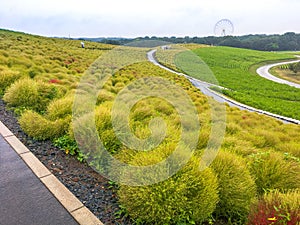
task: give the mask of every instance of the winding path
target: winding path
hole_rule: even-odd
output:
[[[287,123],[300,124],[300,121],[295,119],[286,117],[268,112],[266,111],[260,110],[244,104],[240,103],[225,96],[210,89],[209,87],[214,86],[220,87],[220,88],[224,89],[224,87],[219,86],[196,79],[185,74],[174,71],[169,68],[164,66],[157,61],[155,57],[156,49],[152,50],[147,53],[147,57],[150,62],[168,71],[187,78],[188,80],[204,94],[208,96],[212,97],[217,101],[221,103],[226,103],[230,106],[232,107],[236,107],[242,110],[246,110],[251,112],[255,112],[269,116],[277,119],[283,121],[281,122]]]
[[[270,65],[266,65],[261,67],[256,70],[257,74],[261,76],[262,77],[275,82],[277,83],[286,84],[293,87],[298,88],[300,88],[300,84],[299,84],[282,79],[276,77],[269,73],[269,71],[272,67],[289,64],[293,63],[300,62],[300,60],[295,60],[293,61],[283,62],[271,64]]]

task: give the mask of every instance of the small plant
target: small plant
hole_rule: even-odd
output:
[[[288,65],[289,70],[293,71],[296,75],[300,70],[300,63],[293,63]]]
[[[78,151],[78,147],[75,140],[71,139],[68,135],[64,135],[64,136],[58,138],[53,141],[54,145],[60,148],[64,149],[65,153],[68,154],[72,155],[76,155],[77,151]]]
[[[66,118],[64,117],[69,116],[72,114],[73,98],[72,96],[62,98],[53,100],[48,106],[46,112],[46,117],[50,119],[51,120],[55,120],[61,118]]]
[[[111,119],[111,115],[110,111],[111,103],[109,102],[104,103],[106,104],[101,105],[96,109],[95,114],[95,121],[97,130],[100,138],[103,144],[108,151],[113,154],[117,152],[121,149],[122,145],[122,144],[119,139],[118,139],[112,126]]]
[[[87,159],[86,158],[85,155],[81,152],[75,140],[73,139],[68,135],[65,135],[58,138],[53,141],[54,145],[62,149],[68,155],[76,156],[78,161],[82,162]]]
[[[109,189],[118,188],[118,184],[114,181],[108,181],[109,186],[108,187]]]
[[[60,83],[60,80],[56,79],[51,79],[50,78],[49,83],[54,84]]]
[[[32,109],[36,109],[36,105],[38,101],[39,96],[38,89],[38,85],[35,81],[28,78],[24,78],[26,79],[19,80],[17,81],[7,89],[3,99],[7,102],[9,106],[16,107],[24,107]]]
[[[104,102],[108,101],[112,101],[115,97],[115,95],[114,94],[110,92],[105,90],[101,90],[101,91],[98,96],[97,101],[97,105],[98,105]]]
[[[264,194],[262,198],[256,201],[251,205],[251,209],[250,213],[248,217],[248,225],[298,225],[300,220],[300,194],[299,189],[294,191],[290,191],[284,194],[276,190],[269,193]]]
[[[116,211],[115,214],[114,214],[117,219],[124,217],[128,217],[129,216],[127,211],[125,207],[121,205],[119,205],[119,210]]]

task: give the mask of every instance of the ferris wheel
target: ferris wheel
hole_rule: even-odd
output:
[[[228,19],[223,19],[219,21],[215,24],[214,30],[214,34],[217,36],[226,36],[231,35],[234,31],[234,27],[232,22]]]

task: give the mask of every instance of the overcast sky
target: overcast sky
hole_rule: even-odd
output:
[[[271,34],[275,33],[280,34],[290,31],[300,33],[300,0],[202,0],[108,0],[84,0],[80,1],[74,0],[0,0],[0,28],[15,30],[47,36],[82,37],[126,37],[149,36],[203,36],[214,35],[214,27],[218,20],[226,18],[232,21],[234,25],[234,34],[237,35],[263,33]]]

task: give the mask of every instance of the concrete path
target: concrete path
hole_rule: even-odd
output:
[[[276,66],[284,65],[294,63],[300,62],[300,60],[293,60],[295,61],[284,62],[276,63],[268,65],[263,66],[257,69],[257,74],[264,78],[272,81],[278,83],[282,84],[286,84],[293,87],[298,88],[300,88],[300,84],[299,84],[282,79],[272,75],[269,72],[270,69]]]
[[[0,121],[0,211],[0,225],[76,225],[80,224],[89,225],[103,224],[53,175]]]

